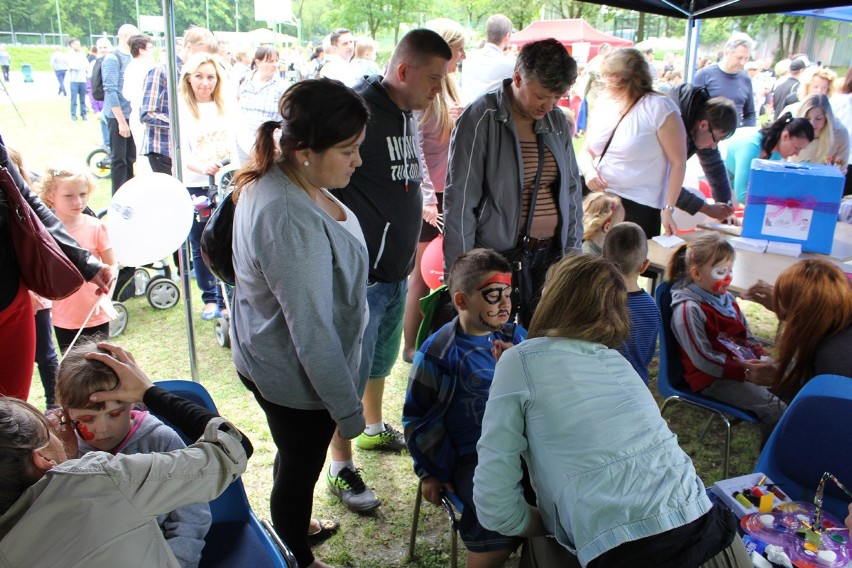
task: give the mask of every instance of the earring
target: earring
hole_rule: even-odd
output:
[[[306,159],[303,163],[304,166],[307,167],[310,165],[309,161],[307,160]]]

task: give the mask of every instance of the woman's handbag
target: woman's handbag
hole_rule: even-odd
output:
[[[66,298],[78,290],[85,283],[81,273],[60,248],[53,236],[49,233],[36,213],[26,201],[6,168],[0,168],[0,183],[6,198],[11,239],[22,281],[27,288],[42,297],[53,300]]]
[[[201,251],[203,260],[213,274],[220,280],[232,286],[235,284],[235,274],[232,249],[234,216],[236,204],[233,200],[233,191],[223,198],[209,217],[200,239]]]

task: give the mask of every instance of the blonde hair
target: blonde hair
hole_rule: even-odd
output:
[[[68,163],[66,164],[57,164],[48,167],[37,183],[35,188],[42,201],[51,209],[55,208],[54,194],[60,183],[75,183],[83,185],[87,188],[87,192],[90,198],[96,187],[94,177],[85,168],[82,164],[74,163]]]
[[[821,78],[828,81],[828,89],[826,96],[831,97],[834,91],[834,82],[837,78],[837,74],[829,68],[823,67],[817,67],[813,66],[804,70],[799,78],[800,84],[797,93],[799,100],[804,100],[808,95],[808,90],[815,78]]]
[[[460,99],[454,78],[448,73],[442,80],[442,93],[434,98],[431,105],[426,109],[420,121],[422,127],[433,114],[437,117],[441,142],[448,141],[454,124],[449,112],[448,97],[451,102],[458,104]],[[452,49],[465,43],[465,30],[459,23],[447,18],[439,18],[429,22],[429,28],[441,36]]]
[[[826,158],[831,157],[834,146],[834,115],[827,95],[809,95],[802,101],[796,113],[796,117],[801,118],[807,118],[807,113],[814,109],[822,109],[825,119],[825,124],[820,132],[814,132],[814,140],[809,143],[816,143],[817,148],[816,153],[817,163],[824,163]]]
[[[192,48],[197,45],[202,45],[205,51],[212,55],[218,53],[219,47],[218,42],[212,32],[205,28],[196,26],[190,26],[184,33],[182,41],[182,49],[187,50]]]
[[[213,101],[217,107],[218,114],[222,116],[225,112],[225,103],[222,95],[223,79],[219,65],[215,57],[208,53],[199,52],[192,55],[183,65],[179,85],[179,90],[181,97],[195,119],[200,119],[197,100],[190,84],[189,85],[190,76],[195,72],[203,65],[209,63],[213,66],[217,79],[217,83],[212,94]]]
[[[635,48],[620,48],[608,53],[601,66],[601,75],[615,75],[621,79],[621,88],[626,90],[631,101],[636,101],[646,94],[654,92],[653,81],[649,65],[643,54]]]
[[[689,272],[692,267],[699,267],[709,264],[714,264],[726,260],[734,260],[735,250],[732,245],[719,234],[714,232],[709,232],[698,237],[692,241],[681,245],[672,256],[669,261],[667,279],[675,285],[689,282],[690,278]]]
[[[583,216],[584,240],[590,240],[596,236],[603,228],[606,223],[610,221],[613,215],[622,205],[621,199],[616,195],[604,192],[591,192],[583,201]]]
[[[371,37],[361,37],[356,40],[354,57],[357,59],[361,59],[366,58],[367,54],[374,52],[377,52],[378,48],[377,44]]]
[[[615,264],[611,261],[602,257],[582,254],[567,256],[550,268],[541,298],[530,325],[528,338],[543,337],[561,337],[603,344],[612,348],[622,345],[627,338],[630,328],[630,319],[627,303],[627,290],[625,282]]]

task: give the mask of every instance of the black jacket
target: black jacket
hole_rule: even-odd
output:
[[[669,97],[678,104],[687,135],[687,158],[697,153],[700,164],[711,189],[714,200],[721,203],[729,203],[731,199],[731,187],[725,166],[718,148],[714,149],[710,148],[698,149],[691,135],[692,129],[710,97],[707,88],[694,86],[686,82],[670,90]],[[705,201],[689,192],[682,191],[677,202],[677,207],[695,215]]]
[[[101,263],[71,237],[61,223],[24,181],[15,165],[11,161],[0,135],[0,166],[8,169],[20,192],[33,209],[67,256],[77,267],[87,281],[94,277],[102,267]],[[12,243],[8,218],[8,210],[4,191],[0,191],[0,311],[6,309],[14,299],[20,284],[20,275]]]
[[[354,89],[365,99],[371,114],[360,151],[363,164],[356,169],[347,188],[333,190],[334,195],[355,213],[364,234],[369,254],[369,276],[371,281],[394,283],[405,279],[411,271],[422,224],[421,170],[419,161],[417,124],[410,111],[399,109],[381,84],[382,76],[376,75],[364,78]]]

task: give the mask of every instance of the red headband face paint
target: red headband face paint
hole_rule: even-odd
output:
[[[497,273],[481,284],[478,289],[484,301],[490,305],[498,305],[503,298],[510,298],[512,289],[511,282],[511,275],[507,273]]]

